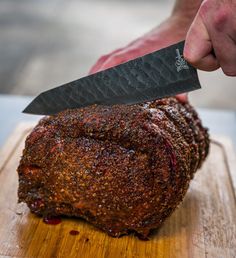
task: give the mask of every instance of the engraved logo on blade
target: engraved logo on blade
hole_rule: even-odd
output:
[[[176,63],[175,63],[177,70],[177,72],[179,72],[184,69],[186,70],[190,68],[189,67],[186,61],[183,57],[183,55],[181,55],[179,49],[176,49],[176,55],[177,53],[176,59]]]

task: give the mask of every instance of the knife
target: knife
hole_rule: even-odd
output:
[[[41,93],[24,109],[23,113],[46,115],[51,115],[67,109],[79,108],[95,104],[109,105],[120,104],[132,104],[144,102],[165,97],[173,96],[177,94],[195,90],[201,88],[196,69],[186,62],[183,57],[184,41],[178,43],[154,52],[132,60],[114,67],[108,69],[68,83]]]

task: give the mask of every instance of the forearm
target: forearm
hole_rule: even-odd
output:
[[[176,0],[171,15],[161,24],[156,27],[144,36],[148,35],[152,35],[155,37],[156,31],[159,38],[159,33],[162,29],[166,30],[166,24],[168,28],[169,27],[172,26],[172,30],[177,30],[176,34],[179,34],[178,33],[183,36],[184,39],[186,37],[185,36],[197,13],[203,1],[204,0]]]
[[[192,21],[197,13],[200,6],[203,1],[204,0],[176,0],[172,13],[173,16],[182,16],[180,17],[184,20],[190,20]]]
[[[172,14],[164,21],[161,24],[154,28],[149,32],[132,42],[126,46],[115,51],[99,59],[90,72],[91,73],[106,69],[119,64],[157,50],[166,47],[179,41],[184,40],[191,24],[203,0],[176,0],[175,6],[174,6]]]

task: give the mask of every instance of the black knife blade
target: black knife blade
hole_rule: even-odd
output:
[[[68,83],[44,92],[39,95],[25,108],[24,113],[47,115],[55,114],[66,109],[80,108],[94,104],[112,105],[115,104],[131,104],[154,100],[160,98],[172,96],[177,94],[195,90],[201,88],[196,69],[186,62],[183,57],[184,41],[178,43],[168,47],[108,69]]]

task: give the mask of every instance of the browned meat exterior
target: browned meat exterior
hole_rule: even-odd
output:
[[[26,202],[32,212],[46,217],[63,215],[81,217],[115,237],[134,231],[145,237],[149,234],[150,230],[159,227],[162,223],[174,210],[182,200],[188,188],[189,182],[208,154],[209,142],[207,130],[201,126],[201,122],[193,108],[188,104],[183,104],[174,98],[170,98],[136,105],[99,106],[95,105],[81,109],[67,110],[57,115],[43,118],[27,138],[23,155],[18,168],[19,178],[19,202]]]

